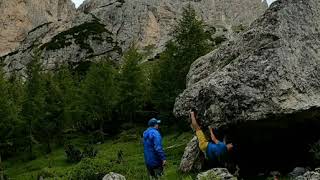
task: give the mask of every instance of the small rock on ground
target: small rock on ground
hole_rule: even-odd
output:
[[[236,180],[238,179],[231,174],[229,172],[226,168],[216,168],[203,172],[197,175],[197,180],[213,180],[211,179],[218,180]]]
[[[126,179],[123,175],[111,172],[110,173],[104,176],[102,180],[126,180]]]

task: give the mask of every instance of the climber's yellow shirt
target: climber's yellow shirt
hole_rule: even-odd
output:
[[[196,131],[196,135],[198,139],[199,143],[199,147],[201,151],[206,152],[208,145],[209,142],[208,141],[206,137],[201,129],[197,130]]]

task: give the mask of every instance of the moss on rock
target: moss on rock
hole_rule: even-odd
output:
[[[57,35],[49,42],[41,46],[41,49],[52,50],[60,49],[69,46],[74,42],[79,45],[81,49],[86,49],[89,51],[88,52],[92,53],[93,51],[92,47],[88,44],[87,40],[89,36],[93,36],[94,41],[95,40],[105,40],[101,37],[102,33],[106,33],[110,34],[110,37],[106,38],[108,42],[112,42],[113,40],[111,36],[111,33],[106,29],[104,24],[102,24],[97,20],[93,20],[95,21],[84,23],[78,26],[76,26],[66,31],[62,32]]]

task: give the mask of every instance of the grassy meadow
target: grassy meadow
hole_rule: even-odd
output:
[[[9,179],[22,180],[36,179],[41,176],[47,179],[99,179],[109,172],[114,172],[122,174],[129,180],[140,179],[138,180],[148,179],[147,173],[144,162],[142,141],[141,136],[143,129],[124,132],[112,139],[107,140],[103,143],[94,145],[98,152],[97,156],[95,158],[87,159],[83,159],[78,163],[67,163],[66,156],[63,147],[58,147],[53,150],[53,152],[47,155],[42,154],[38,154],[35,160],[29,161],[25,161],[22,155],[8,160],[4,162],[5,170],[5,174]],[[168,163],[165,169],[165,174],[163,179],[192,179],[193,175],[183,175],[178,172],[179,165],[185,146],[192,136],[192,133],[172,133],[164,135],[163,141]],[[90,140],[86,137],[88,136],[80,135],[71,139],[72,143],[81,149]],[[118,153],[124,154],[120,158]]]

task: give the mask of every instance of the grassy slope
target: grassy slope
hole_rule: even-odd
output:
[[[111,166],[109,167],[110,171],[117,172],[126,176],[127,179],[147,179],[147,174],[144,163],[143,154],[143,149],[140,136],[142,130],[135,133],[123,133],[113,140],[109,140],[100,145],[95,146],[99,150],[96,159],[100,161],[113,162]],[[48,171],[54,174],[59,179],[67,179],[67,175],[76,164],[71,164],[66,162],[65,156],[63,148],[57,148],[52,153],[47,156],[43,155],[32,161],[26,162],[19,160],[19,158],[10,160],[5,162],[6,172],[10,179],[36,179],[38,172]],[[164,136],[164,145],[167,156],[168,162],[165,173],[164,179],[191,179],[191,176],[187,175],[182,175],[177,172],[178,167],[186,144],[190,139],[192,135],[189,133],[184,133],[180,134],[173,133]],[[124,161],[121,163],[115,163],[117,156],[118,150],[122,150],[124,154]],[[82,145],[86,142],[86,137],[83,137],[74,141],[75,144]]]

